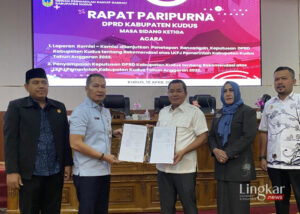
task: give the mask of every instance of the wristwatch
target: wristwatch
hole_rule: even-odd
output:
[[[99,159],[100,161],[104,159],[103,158],[105,154],[103,153],[102,153]]]
[[[264,154],[263,156],[259,156],[259,161],[263,160],[261,159],[266,159],[266,156]]]

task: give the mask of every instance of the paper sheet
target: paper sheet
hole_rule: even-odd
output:
[[[124,124],[122,137],[119,155],[119,160],[123,161],[136,162],[143,162],[147,136],[147,127],[142,125],[141,125]]]
[[[176,131],[176,127],[155,127],[154,129],[152,143],[151,150],[150,163],[167,163],[172,164],[173,162],[175,146]]]

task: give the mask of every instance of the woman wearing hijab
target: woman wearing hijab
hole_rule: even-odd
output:
[[[250,213],[250,181],[256,178],[251,145],[256,136],[257,128],[256,111],[243,103],[240,92],[239,85],[236,83],[228,80],[223,86],[221,90],[221,99],[223,106],[214,116],[208,138],[209,146],[211,152],[215,159],[215,178],[217,181],[217,198],[218,214],[245,214]]]

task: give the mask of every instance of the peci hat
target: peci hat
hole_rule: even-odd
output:
[[[46,73],[44,69],[42,68],[35,68],[28,70],[26,73],[26,83],[28,83],[30,79],[35,78],[43,78],[47,79]]]

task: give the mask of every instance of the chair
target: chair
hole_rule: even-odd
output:
[[[212,113],[212,109],[215,113],[216,109],[216,101],[215,97],[211,96],[212,95],[202,94],[197,94],[199,95],[191,96],[189,98],[189,102],[192,104],[193,101],[196,100],[200,106],[200,108],[204,114],[208,114]]]
[[[265,103],[260,107],[260,111],[263,112],[264,108],[265,105],[267,101],[271,99],[271,96],[268,94],[263,94],[261,100]]]
[[[122,95],[106,95],[106,96],[103,102],[105,107],[115,111],[118,111],[124,113],[125,115],[129,115],[130,113],[130,102],[129,97],[125,97]]]
[[[161,110],[159,109],[163,109],[162,108],[171,104],[169,100],[168,96],[162,96],[158,97],[155,97],[154,102],[154,112],[157,113]]]
[[[264,104],[269,100],[271,99],[271,96],[268,94],[264,94],[262,97],[262,99],[264,103]]]

